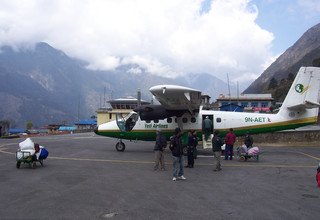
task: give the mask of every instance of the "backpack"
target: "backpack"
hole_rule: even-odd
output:
[[[170,138],[169,145],[169,149],[172,151],[175,145],[175,138],[174,137],[176,136],[171,136]]]

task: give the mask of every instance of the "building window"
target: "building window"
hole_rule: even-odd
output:
[[[183,119],[182,117],[182,122],[185,123],[189,122],[188,121],[188,119],[184,117]]]
[[[154,123],[159,123],[159,121],[160,120],[156,119],[155,118]]]
[[[196,122],[196,118],[192,117],[191,120],[192,123],[195,123]]]
[[[216,118],[216,122],[219,123],[221,123],[222,119],[221,121],[221,118]]]
[[[172,118],[167,118],[167,123],[172,123]]]
[[[174,121],[175,121],[176,124],[177,122],[177,118],[176,117]]]
[[[151,121],[150,120],[146,120],[146,123],[151,123]]]
[[[268,107],[268,102],[261,102],[261,107]]]
[[[112,114],[110,113],[109,115],[109,119],[112,119]]]
[[[251,102],[251,107],[258,107],[258,102]]]
[[[248,107],[248,102],[241,102],[241,106],[244,107]]]

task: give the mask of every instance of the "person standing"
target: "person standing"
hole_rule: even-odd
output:
[[[164,154],[163,153],[164,147],[165,149],[167,145],[167,141],[166,138],[162,133],[160,129],[159,128],[156,132],[156,140],[154,148],[155,156],[155,164],[154,169],[155,171],[159,169],[159,163],[161,167],[161,170],[165,170]]]
[[[173,159],[173,179],[171,180],[175,181],[178,179],[185,180],[186,178],[182,175],[184,175],[183,164],[183,148],[181,140],[181,130],[180,128],[176,128],[175,130],[175,134],[171,137],[170,144],[170,149],[172,153]]]
[[[203,131],[205,134],[205,140],[207,141],[209,137],[211,134],[212,125],[212,121],[210,120],[208,116],[207,115],[203,121]]]
[[[197,143],[197,137],[195,136],[194,135],[192,131],[189,131],[188,134],[188,142],[187,151],[188,165],[185,167],[193,168],[194,166],[194,153]]]
[[[214,171],[218,171],[222,170],[221,167],[221,154],[222,150],[221,148],[223,144],[223,140],[219,137],[219,132],[220,131],[216,130],[214,131],[214,135],[212,139],[212,148],[214,159],[215,164],[215,168]]]
[[[320,187],[320,162],[319,165],[317,169],[316,179],[317,183],[317,186]]]
[[[197,154],[198,154],[197,150],[198,140],[197,132],[195,131],[194,130],[193,135],[195,139],[194,150],[193,148],[194,152],[193,155],[194,159],[197,159]]]
[[[250,136],[249,132],[247,132],[244,138],[244,144],[245,144],[247,148],[251,148],[253,144],[253,139],[251,135]]]
[[[230,156],[230,160],[232,160],[233,154],[233,147],[236,140],[236,135],[234,133],[232,128],[230,128],[228,133],[227,134],[225,138],[226,149],[225,150],[225,160],[228,160],[229,155]]]

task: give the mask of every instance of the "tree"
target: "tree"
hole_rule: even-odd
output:
[[[32,129],[33,125],[34,124],[30,121],[29,120],[26,124],[26,129],[28,130]]]
[[[268,89],[269,90],[277,88],[278,84],[277,80],[273,77],[272,77],[269,84]]]
[[[293,82],[294,78],[295,78],[294,74],[290,72],[291,73],[289,73],[287,78],[289,82]]]

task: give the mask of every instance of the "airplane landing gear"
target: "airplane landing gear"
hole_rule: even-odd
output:
[[[115,145],[117,146],[115,146],[117,151],[122,152],[125,150],[125,144],[121,141],[123,140],[119,140],[119,142]]]

